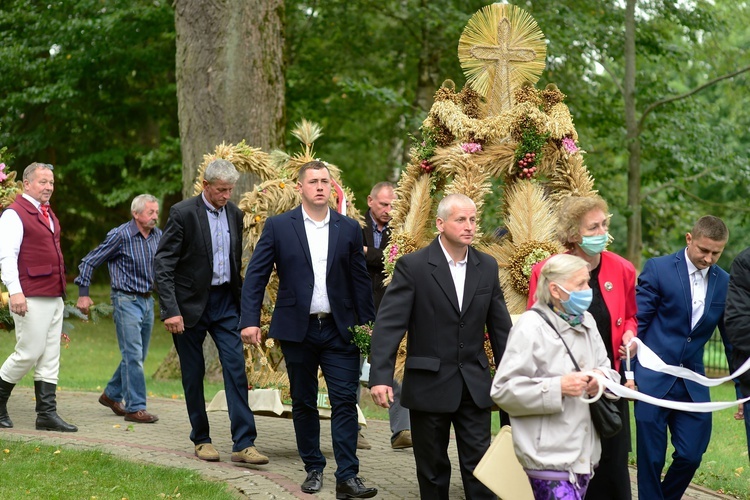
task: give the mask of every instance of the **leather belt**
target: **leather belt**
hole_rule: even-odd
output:
[[[319,313],[315,313],[310,315],[310,320],[315,319],[320,321],[331,318],[333,314],[329,313],[321,312]]]
[[[144,298],[151,298],[152,294],[152,292],[151,291],[145,292],[139,292],[131,291],[131,292],[115,289],[115,291],[121,293],[129,295],[133,295],[138,296]]]
[[[219,285],[211,285],[210,287],[210,291],[214,291],[224,289],[224,288],[229,286],[229,283],[227,282],[224,283]]]

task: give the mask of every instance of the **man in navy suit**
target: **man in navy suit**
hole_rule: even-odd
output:
[[[638,310],[638,337],[667,364],[686,368],[705,375],[703,360],[704,347],[717,326],[724,337],[723,317],[729,278],[728,273],[715,265],[728,241],[728,229],[721,219],[713,216],[703,216],[697,221],[691,232],[686,235],[687,247],[674,254],[648,260],[639,276],[636,294]],[[681,499],[699,466],[710,439],[712,422],[710,413],[699,413],[667,409],[637,401],[634,410],[637,433],[638,498],[653,500],[666,499]],[[636,362],[635,377],[640,392],[662,399],[683,402],[710,402],[709,388],[696,383],[641,367]],[[661,473],[664,466],[667,446],[667,427],[674,447],[673,461],[662,482]]]
[[[304,463],[307,476],[301,486],[302,492],[315,493],[321,491],[326,460],[320,449],[320,426],[317,405],[319,366],[325,378],[332,410],[331,427],[334,455],[337,463],[336,478],[336,498],[369,498],[377,495],[377,489],[365,487],[358,475],[360,464],[356,455],[357,431],[356,393],[359,381],[359,350],[352,342],[351,326],[373,321],[375,317],[371,284],[365,261],[361,228],[356,221],[329,209],[331,186],[330,172],[322,161],[310,161],[300,168],[297,187],[301,197],[301,206],[267,220],[248,267],[242,293],[241,333],[244,342],[257,345],[260,341],[260,314],[266,286],[274,266],[279,278],[278,294],[270,326],[269,337],[279,340],[288,372],[298,452]]]

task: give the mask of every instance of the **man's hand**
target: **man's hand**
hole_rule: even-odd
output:
[[[10,296],[10,311],[22,317],[26,315],[27,309],[27,302],[24,293],[17,293]]]
[[[82,313],[88,315],[89,309],[94,303],[92,299],[88,296],[79,296],[77,301],[76,306]]]
[[[173,334],[180,334],[184,333],[184,324],[182,316],[174,316],[164,320],[165,329],[169,332]]]
[[[242,341],[246,344],[259,345],[261,338],[261,329],[256,326],[252,326],[241,329],[241,335]]]
[[[393,391],[391,386],[383,385],[377,385],[370,388],[371,395],[374,402],[378,405],[384,408],[389,408],[391,403],[394,401]]]

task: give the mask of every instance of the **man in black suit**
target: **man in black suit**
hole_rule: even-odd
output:
[[[203,192],[199,195],[176,204],[172,208],[154,260],[155,281],[158,289],[161,317],[167,330],[171,333],[180,361],[185,398],[192,429],[190,437],[194,443],[196,457],[208,461],[219,461],[219,453],[211,443],[208,418],[206,414],[203,381],[205,370],[203,343],[208,332],[216,344],[222,368],[233,442],[231,461],[258,465],[268,463],[268,459],[253,446],[257,435],[253,414],[248,405],[248,385],[239,327],[243,214],[229,199],[240,175],[230,161],[218,159],[210,162],[204,173]]]
[[[384,270],[383,251],[388,245],[390,241],[390,228],[388,224],[391,219],[390,212],[392,208],[392,204],[396,197],[393,184],[389,182],[380,182],[373,187],[367,198],[368,209],[364,217],[363,237],[365,246],[365,254],[368,271],[372,282],[375,307],[376,313],[385,293],[386,288],[383,282],[385,277]],[[400,404],[401,384],[394,380],[393,385],[394,397],[389,409],[389,420],[392,434],[391,439],[391,445],[393,449],[402,449],[412,447],[411,428],[408,410]],[[362,435],[360,434],[357,446],[361,447]]]
[[[407,352],[402,392],[402,404],[410,410],[413,445],[421,498],[449,499],[451,467],[447,452],[451,424],[455,428],[462,479],[467,499],[496,498],[494,494],[473,476],[473,470],[489,447],[491,435],[490,365],[484,350],[485,326],[494,354],[493,365],[497,366],[504,351],[511,324],[498,279],[498,266],[494,258],[471,247],[476,228],[476,206],[470,198],[460,194],[452,194],[445,197],[438,206],[436,224],[440,234],[428,247],[400,258],[378,312],[372,339],[370,381],[371,394],[376,403],[387,408],[393,398],[392,383],[398,345],[407,330]]]
[[[365,487],[358,475],[359,461],[356,455],[357,429],[356,394],[359,382],[359,350],[352,342],[351,326],[372,321],[375,316],[370,282],[365,263],[361,230],[358,222],[329,209],[331,186],[330,174],[324,162],[312,161],[301,166],[297,186],[301,199],[301,206],[267,220],[248,267],[242,293],[242,340],[256,345],[260,342],[260,313],[266,286],[274,266],[279,278],[278,292],[268,337],[279,340],[286,364],[293,406],[293,418],[298,450],[308,474],[300,489],[307,493],[316,493],[322,489],[322,476],[326,461],[320,449],[320,425],[317,404],[319,366],[325,378],[332,410],[331,427],[334,455],[337,463],[336,478],[336,498],[369,498],[376,495],[378,489]]]

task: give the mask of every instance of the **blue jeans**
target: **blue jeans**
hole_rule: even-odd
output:
[[[154,321],[154,299],[113,290],[111,296],[114,309],[114,318],[117,336],[122,359],[104,391],[109,398],[115,401],[125,401],[125,410],[130,413],[146,409],[146,388],[143,364],[147,355]]]

